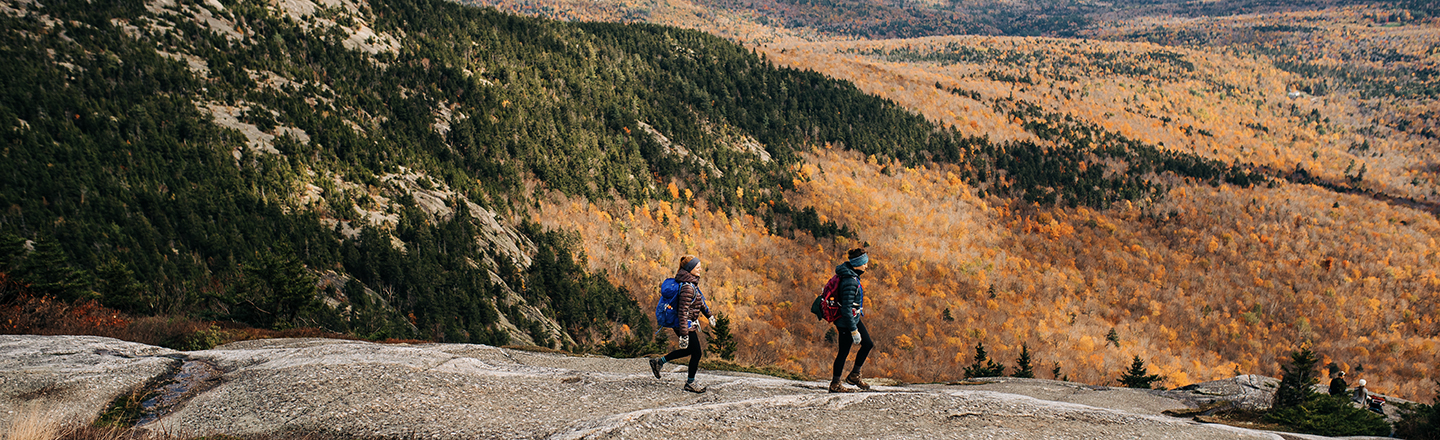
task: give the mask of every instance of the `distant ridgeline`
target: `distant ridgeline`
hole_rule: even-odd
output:
[[[790,187],[801,151],[828,142],[913,167],[936,161],[961,164],[966,180],[996,196],[1103,207],[1120,200],[1155,198],[1164,193],[1137,175],[1102,175],[1085,158],[1140,160],[1144,171],[1199,181],[1247,183],[1224,165],[1155,150],[1044,115],[1052,124],[1031,129],[1062,146],[1047,150],[1032,143],[1001,144],[936,126],[888,101],[815,73],[780,68],[734,43],[698,32],[650,25],[575,24],[520,17],[438,1],[387,1],[285,11],[256,0],[154,2],[93,0],[22,3],[0,11],[0,154],[8,169],[0,175],[0,271],[35,292],[73,301],[92,298],[133,314],[186,314],[271,328],[315,326],[362,336],[505,344],[521,332],[539,344],[583,350],[626,324],[643,336],[654,328],[630,294],[587,270],[574,236],[527,223],[497,227],[506,217],[523,219],[539,195],[526,184],[591,198],[698,202],[667,188],[672,181],[712,208],[756,214],[780,234],[853,235],[845,226],[819,221],[813,208],[787,206],[779,189]]]

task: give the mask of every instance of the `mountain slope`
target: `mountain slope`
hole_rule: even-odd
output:
[[[1148,174],[1129,159],[1085,160],[1069,169],[1036,163],[995,166],[1002,178],[980,182],[969,177],[1002,159],[972,160],[969,149],[957,169],[822,152],[808,156],[790,204],[814,206],[822,219],[850,227],[856,240],[778,241],[749,218],[653,205],[588,206],[558,199],[547,208],[547,224],[581,230],[594,267],[609,269],[625,285],[644,290],[668,264],[654,258],[692,246],[723,263],[710,292],[741,318],[742,356],[826,375],[826,326],[812,323],[802,307],[847,246],[868,241],[878,259],[871,275],[873,331],[879,334],[881,357],[872,363],[884,373],[922,382],[957,376],[980,341],[1001,359],[1014,358],[1023,344],[1065,375],[1095,383],[1110,382],[1135,354],[1143,356],[1175,385],[1245,371],[1277,374],[1287,351],[1308,342],[1333,369],[1364,373],[1374,387],[1423,398],[1432,394],[1436,294],[1440,287],[1436,270],[1436,143],[1431,135],[1433,48],[1437,35],[1423,5],[1360,5],[1289,9],[1268,15],[1226,15],[1224,5],[1198,20],[1159,13],[1100,23],[1085,33],[1112,41],[964,36],[887,40],[826,39],[803,29],[761,26],[741,9],[712,11],[684,1],[629,5],[649,15],[607,15],[606,3],[559,4],[541,14],[663,22],[711,31],[752,45],[778,63],[849,80],[859,89],[894,101],[960,136],[984,135],[1015,155],[1046,158],[1096,149],[1137,146],[1212,161],[1248,172],[1263,185],[1251,188]],[[1085,190],[1110,186],[1073,182],[1089,171],[1153,187],[1127,203],[1086,203]],[[1089,207],[1047,206],[1053,201]],[[496,2],[503,9],[524,3]]]
[[[438,2],[155,2],[144,5],[7,2],[2,51],[11,60],[0,83],[5,156],[17,170],[0,177],[5,272],[35,291],[75,301],[90,298],[138,314],[177,313],[270,327],[319,326],[372,338],[399,337],[456,342],[515,343],[629,354],[663,349],[649,344],[653,325],[643,309],[680,254],[699,253],[713,271],[702,284],[719,309],[734,317],[743,360],[824,376],[833,338],[804,308],[846,248],[869,242],[876,264],[867,277],[878,348],[871,371],[914,382],[955,379],[978,342],[1005,360],[1026,346],[1063,375],[1106,384],[1136,355],[1144,355],[1173,386],[1250,371],[1274,374],[1286,351],[1309,340],[1340,367],[1374,372],[1374,385],[1427,396],[1435,342],[1436,222],[1421,210],[1299,182],[1293,168],[1308,152],[1257,138],[1277,159],[1252,163],[1221,154],[1206,123],[1241,125],[1200,111],[1232,111],[1271,98],[1281,80],[1228,91],[1206,71],[1233,59],[1126,43],[1060,50],[1071,41],[1008,39],[1014,60],[945,64],[996,42],[957,38],[906,53],[897,42],[787,43],[752,50],[700,32],[645,24],[561,23]],[[1328,139],[1303,167],[1334,183],[1343,139]],[[1104,73],[1093,79],[1046,63],[1050,54],[1088,56]],[[1081,80],[1132,93],[1105,104],[1086,102]],[[1312,120],[1271,129],[1302,145],[1325,124]],[[1178,93],[1236,106],[1196,106],[1170,117]],[[1409,165],[1385,166],[1387,183]],[[1400,194],[1420,200],[1423,182]],[[993,117],[954,116],[937,107]],[[1158,123],[1159,135],[1134,127]]]

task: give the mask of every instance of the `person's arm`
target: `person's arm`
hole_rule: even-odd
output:
[[[699,295],[701,311],[707,319],[711,321],[711,325],[713,325],[715,317],[711,310],[708,306],[708,302],[705,297],[702,291],[697,288],[697,294]]]
[[[858,315],[858,310],[861,306],[859,303],[859,279],[854,277],[842,277],[837,290],[837,300],[842,310],[842,314],[841,319],[848,319],[849,328],[857,332],[858,325],[860,318]]]
[[[681,336],[688,334],[689,326],[689,322],[692,318],[691,313],[693,309],[692,303],[695,299],[696,291],[695,286],[690,283],[681,283],[680,291],[676,299],[677,315],[681,319],[679,333]]]

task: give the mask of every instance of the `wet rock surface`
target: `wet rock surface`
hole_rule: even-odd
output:
[[[90,420],[115,396],[90,398],[74,393],[37,394],[36,390],[67,384],[89,390],[111,382],[108,390],[184,383],[183,359],[193,369],[191,385],[180,386],[168,408],[140,427],[180,435],[249,435],[292,431],[337,434],[347,437],[462,438],[675,438],[830,438],[838,432],[860,438],[1074,438],[1279,439],[1277,434],[1202,423],[1160,415],[1161,410],[1190,407],[1194,403],[1161,391],[1119,389],[1045,380],[1002,378],[966,385],[875,386],[871,393],[827,394],[823,382],[793,381],[752,374],[704,371],[697,378],[710,389],[702,395],[683,392],[684,366],[668,364],[662,379],[654,379],[644,359],[619,359],[530,352],[467,344],[390,345],[324,339],[281,339],[239,342],[210,350],[181,353],[103,338],[0,336],[0,414],[33,403],[65,406],[79,419]],[[98,349],[126,355],[100,355]]]
[[[0,427],[8,426],[17,415],[37,409],[54,412],[68,424],[87,424],[108,407],[117,397],[134,392],[142,392],[159,379],[168,375],[182,364],[183,354],[169,349],[99,337],[83,336],[54,336],[0,335]]]

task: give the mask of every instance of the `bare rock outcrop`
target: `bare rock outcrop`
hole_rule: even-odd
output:
[[[467,344],[390,345],[325,339],[281,339],[238,342],[210,350],[181,353],[103,338],[71,337],[0,336],[0,414],[30,404],[65,405],[81,423],[94,417],[116,393],[88,393],[94,389],[125,390],[177,372],[176,364],[203,365],[223,376],[181,396],[175,404],[149,415],[140,427],[180,435],[247,435],[297,431],[363,438],[671,438],[682,432],[686,438],[830,438],[837,432],[867,438],[1135,438],[1216,439],[1281,438],[1275,434],[1158,415],[1162,409],[1188,405],[1155,392],[1094,387],[1055,381],[999,381],[977,385],[875,386],[871,393],[828,394],[822,382],[795,381],[751,374],[705,371],[698,378],[710,391],[697,395],[682,391],[684,366],[671,365],[660,380],[653,377],[645,360],[530,352]]]
[[[169,349],[93,336],[8,336],[0,336],[0,427],[10,426],[16,416],[33,410],[42,410],[69,424],[88,424],[118,397],[150,387],[160,378],[170,374],[181,365],[181,353]]]

